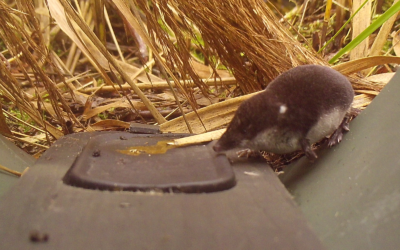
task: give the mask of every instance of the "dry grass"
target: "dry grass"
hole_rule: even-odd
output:
[[[241,89],[244,93],[251,93],[263,89],[265,85],[281,73],[293,67],[303,64],[325,64],[322,60],[314,53],[303,46],[281,25],[277,18],[264,2],[259,0],[229,1],[224,4],[217,1],[197,1],[196,4],[186,1],[164,1],[154,0],[149,4],[145,1],[136,1],[135,5],[144,10],[150,34],[154,34],[153,39],[157,38],[163,48],[168,51],[169,66],[176,66],[178,70],[192,79],[198,79],[188,63],[191,61],[190,49],[187,45],[188,40],[194,40],[207,61],[214,67],[219,63],[225,65],[233,74],[238,81]],[[161,17],[165,26],[170,28],[176,38],[176,42],[172,41],[157,23]],[[204,86],[199,82],[198,87]]]
[[[22,88],[21,83],[12,72],[10,67],[5,63],[0,64],[2,74],[0,86],[2,97],[16,105],[20,111],[25,113],[39,126],[45,129],[55,140],[64,134],[68,134],[68,128],[67,121],[73,122],[78,126],[80,125],[56,86],[55,82],[50,78],[52,74],[56,76],[62,76],[61,72],[53,65],[49,57],[47,48],[45,46],[38,21],[35,17],[35,11],[33,5],[24,3],[26,1],[17,1],[17,5],[19,9],[23,9],[24,13],[11,9],[3,2],[1,2],[2,21],[0,25],[0,36],[5,45],[8,49],[8,54],[12,57],[7,61],[12,61],[22,74],[23,79],[32,87],[37,98],[27,94]],[[39,82],[51,97],[47,99],[50,102],[45,102],[39,95],[40,92],[37,87]],[[46,110],[54,118],[61,129],[45,120],[42,114]],[[46,63],[47,73],[42,67]]]
[[[0,101],[2,108],[0,115],[0,124],[7,124],[8,128],[0,129],[1,133],[17,141],[31,153],[42,151],[63,135],[76,132],[99,130],[122,130],[129,127],[129,122],[154,123],[160,124],[163,131],[202,133],[226,126],[240,102],[263,88],[280,73],[301,64],[327,64],[326,58],[339,47],[328,46],[320,56],[311,47],[319,49],[324,42],[333,36],[335,28],[331,24],[333,14],[337,14],[339,23],[346,19],[347,11],[334,4],[330,12],[324,13],[320,6],[297,5],[285,22],[261,0],[198,1],[174,0],[125,0],[103,1],[59,0],[33,1],[0,1],[0,38],[3,44],[0,85]],[[370,83],[359,76],[352,75],[354,87],[359,94],[354,105],[363,108],[378,94],[383,85]],[[378,65],[397,62],[398,58],[379,57],[335,66],[347,75]],[[303,27],[315,27],[315,20],[323,20],[325,15],[322,40],[314,39],[313,35],[319,32],[318,27],[313,31]]]

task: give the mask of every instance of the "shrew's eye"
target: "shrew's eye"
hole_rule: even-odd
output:
[[[252,126],[251,123],[248,127],[247,125],[244,129],[243,127],[243,131],[242,129],[243,133],[245,133],[245,134],[249,132],[247,131],[251,131]]]

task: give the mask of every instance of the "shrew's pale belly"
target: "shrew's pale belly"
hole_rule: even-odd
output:
[[[307,139],[309,139],[310,143],[314,143],[319,141],[324,138],[324,137],[329,136],[337,129],[343,120],[346,113],[346,110],[336,108],[332,110],[332,111],[321,116],[319,120],[309,131],[306,136]]]
[[[247,147],[254,150],[262,150],[278,154],[284,154],[292,152],[300,149],[300,143],[301,135],[284,129],[279,129],[276,127],[272,127],[274,128],[267,129],[261,132],[254,138],[251,141],[249,140],[244,141],[242,147]]]
[[[293,152],[301,149],[300,141],[303,136],[301,133],[292,131],[287,128],[279,128],[275,126],[259,133],[256,137],[251,140],[244,140],[241,146],[256,150],[261,150],[278,154],[284,154]],[[312,143],[318,142],[325,137],[330,136],[340,125],[346,113],[347,112],[340,109],[333,109],[332,111],[321,116],[319,120],[309,131],[305,137]]]

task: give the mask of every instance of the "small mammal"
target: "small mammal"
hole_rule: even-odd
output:
[[[354,96],[354,90],[346,77],[329,67],[316,65],[303,65],[291,69],[285,72],[272,81],[264,91],[245,101],[240,105],[226,131],[213,147],[214,151],[220,152],[235,148],[247,148],[251,150],[261,150],[278,154],[290,153],[301,149],[310,160],[314,160],[318,157],[310,145],[326,137],[331,136],[327,145],[332,146],[340,142],[344,132],[348,131],[349,115]]]

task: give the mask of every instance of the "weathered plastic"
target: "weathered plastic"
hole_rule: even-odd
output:
[[[154,189],[146,191],[122,191],[96,190],[68,185],[62,180],[70,168],[84,152],[87,144],[91,139],[101,135],[109,139],[109,134],[114,134],[116,139],[123,143],[130,140],[130,134],[104,132],[106,133],[87,133],[75,134],[59,139],[0,201],[0,249],[14,250],[27,249],[89,250],[110,249],[164,249],[179,250],[202,249],[213,250],[258,249],[273,250],[294,249],[298,250],[325,249],[309,226],[295,203],[274,172],[263,162],[238,162],[232,166],[236,181],[236,185],[228,189],[204,193],[190,193],[158,192]],[[179,156],[187,169],[200,168],[204,171],[215,171],[208,168],[203,168],[194,162],[199,161],[206,165],[218,158],[224,158],[223,154],[216,157],[211,147],[200,145],[173,149],[164,153],[165,161],[159,167],[165,168],[172,167],[168,163],[178,161],[167,156],[172,153],[176,159]],[[109,165],[119,172],[118,158]],[[192,180],[201,176],[209,176],[210,173],[196,173],[200,176],[187,176]],[[166,180],[170,179],[167,171],[161,170]],[[126,167],[134,166],[135,155],[132,160]],[[94,154],[101,157],[104,153],[104,149]],[[148,178],[139,171],[137,176]],[[182,151],[181,155],[171,150]],[[193,149],[198,155],[189,153]]]
[[[16,171],[20,171],[21,172],[25,170],[25,168],[30,167],[35,162],[35,158],[31,156],[24,152],[13,143],[1,135],[0,136],[0,165]],[[0,197],[13,185],[17,182],[19,178],[15,176],[2,171],[0,171]]]
[[[284,169],[286,173],[280,176],[283,182],[294,197],[312,226],[329,249],[386,249],[399,249],[400,243],[400,105],[400,75],[398,72],[382,91],[364,111],[354,120],[350,124],[350,132],[344,136],[344,140],[338,145],[332,148],[318,152],[319,159],[312,164],[305,158]]]
[[[231,188],[235,185],[235,176],[228,160],[221,156],[217,157],[203,145],[196,145],[191,147],[173,148],[167,144],[170,140],[181,137],[173,134],[157,135],[139,135],[123,133],[109,133],[92,136],[63,179],[66,184],[85,188],[118,191],[126,190],[133,191],[151,191],[197,193],[222,191]],[[58,157],[66,157],[61,153]],[[151,151],[156,153],[146,152]]]

